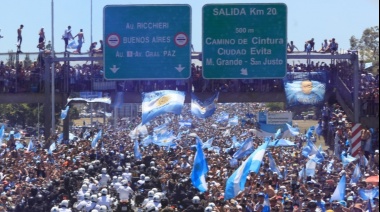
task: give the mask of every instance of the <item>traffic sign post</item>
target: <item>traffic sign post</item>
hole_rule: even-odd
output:
[[[283,78],[286,73],[287,60],[286,56],[287,34],[287,5],[280,3],[273,4],[208,4],[203,7],[203,30],[202,47],[203,55],[202,59],[203,63],[203,77],[207,79],[250,79],[255,78],[260,79],[279,78]]]
[[[103,11],[104,19],[103,37],[105,41],[103,58],[104,62],[105,79],[118,80],[134,80],[157,79],[186,79],[190,77],[191,73],[191,7],[188,5],[109,5],[105,6]]]

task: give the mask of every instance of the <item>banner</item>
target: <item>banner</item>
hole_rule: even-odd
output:
[[[266,124],[280,124],[291,123],[292,121],[292,112],[284,111],[280,111],[278,112],[268,112],[266,115]]]
[[[323,103],[326,90],[326,73],[322,72],[294,72],[288,73],[284,80],[284,85],[287,102],[289,106],[304,105],[318,105]]]

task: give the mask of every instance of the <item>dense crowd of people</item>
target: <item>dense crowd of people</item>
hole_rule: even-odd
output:
[[[57,92],[72,92],[94,90],[93,84],[100,82],[114,82],[114,86],[108,89],[125,92],[149,92],[155,90],[165,90],[163,89],[202,92],[211,92],[215,91],[226,92],[279,92],[284,91],[284,84],[282,79],[237,79],[215,80],[210,80],[202,78],[202,66],[192,65],[191,79],[187,80],[146,80],[136,81],[132,80],[118,81],[113,81],[105,80],[103,68],[100,64],[91,64],[88,62],[82,65],[69,66],[65,64],[57,63],[56,65],[55,80]],[[29,65],[20,63],[17,67],[4,64],[4,62],[0,62],[0,93],[40,92],[44,92],[44,68],[40,66],[39,61],[34,61]],[[287,64],[287,73],[291,73],[300,72],[304,73],[313,72],[323,72],[327,73],[327,89],[331,89],[335,86],[341,85],[336,83],[339,78],[344,83],[340,86],[347,88],[340,94],[347,95],[347,105],[352,106],[353,98],[353,69],[348,61],[336,61],[330,64],[311,61],[309,64]],[[378,116],[379,104],[379,72],[375,75],[366,70],[361,70],[361,76],[359,80],[360,90],[359,95],[363,116]],[[67,77],[67,82],[63,79]]]
[[[331,147],[322,151],[324,160],[316,165],[314,174],[305,176],[302,171],[309,158],[302,155],[302,147],[306,140],[307,131],[297,136],[286,138],[296,143],[294,147],[272,147],[267,149],[259,172],[248,175],[244,190],[232,199],[224,200],[226,181],[243,162],[245,157],[233,162],[233,155],[240,148],[235,145],[234,138],[240,143],[248,138],[252,138],[255,149],[266,140],[258,134],[259,129],[255,129],[257,118],[246,114],[254,114],[267,109],[261,104],[253,104],[234,103],[232,104],[220,104],[212,117],[205,119],[197,119],[191,116],[189,105],[185,105],[180,116],[169,114],[160,115],[146,125],[148,131],[136,133],[135,129],[141,122],[140,117],[119,120],[116,126],[105,125],[99,129],[83,128],[73,132],[76,137],[66,141],[59,140],[57,135],[47,138],[32,138],[34,147],[28,146],[29,141],[23,139],[19,140],[12,137],[7,141],[3,139],[0,152],[0,175],[1,179],[0,194],[0,211],[148,211],[266,211],[265,207],[268,202],[271,211],[367,211],[371,205],[373,211],[379,210],[378,193],[370,197],[361,195],[362,189],[370,191],[378,189],[379,161],[378,139],[379,131],[369,130],[370,136],[367,140],[363,139],[363,149],[356,160],[347,164],[342,159],[341,152],[350,152],[350,124],[338,105],[325,105],[322,109],[321,121],[326,134],[333,133],[333,137],[325,136],[326,145]],[[196,150],[194,146],[197,137],[204,141],[214,137],[213,145],[219,148],[203,149],[209,169],[206,179],[208,190],[202,193],[195,188],[190,179]],[[173,131],[176,136],[175,145],[164,147],[153,144],[145,144],[145,137],[164,129]],[[346,175],[345,196],[338,200],[330,201],[342,175]],[[221,111],[239,117],[239,124],[233,126],[228,122],[216,122]],[[270,151],[279,171],[274,171],[268,155]],[[190,126],[181,126],[178,121],[193,119]],[[139,142],[141,159],[134,149],[134,140]],[[99,135],[98,130],[104,132],[94,147],[93,139]],[[357,165],[362,175],[358,177],[354,173]],[[377,176],[377,181],[369,181],[368,178]],[[315,142],[318,135],[314,133],[311,140]],[[362,162],[365,156],[367,162]]]

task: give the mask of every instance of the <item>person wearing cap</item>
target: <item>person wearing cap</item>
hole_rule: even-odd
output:
[[[265,194],[263,192],[259,192],[257,195],[258,199],[258,201],[254,207],[254,211],[256,211],[261,212],[264,206],[264,202]]]
[[[122,201],[129,201],[131,199],[134,192],[131,187],[130,187],[128,182],[127,180],[123,180],[122,183],[121,187],[120,185],[119,187],[116,191],[119,195],[119,200]]]

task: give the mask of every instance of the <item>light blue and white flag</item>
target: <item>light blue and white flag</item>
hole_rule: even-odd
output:
[[[274,139],[277,140],[281,138],[282,136],[282,131],[280,127],[276,132],[274,136]]]
[[[306,176],[310,176],[314,177],[317,163],[312,159],[310,159],[306,164],[306,170],[305,168]]]
[[[162,114],[170,112],[179,115],[181,112],[184,104],[185,96],[185,92],[180,91],[168,90],[163,90],[159,91],[155,91],[147,93],[142,94],[143,98],[142,103],[142,125],[143,125],[158,116]]]
[[[218,100],[218,97],[219,93],[214,94],[214,95],[207,99],[203,101],[201,101],[193,92],[191,95],[192,99],[191,100],[191,114],[199,118],[207,118],[213,115],[216,109],[216,104]]]
[[[16,150],[24,148],[24,146],[19,140],[15,142],[16,148],[15,146]]]
[[[220,123],[228,121],[229,117],[229,114],[227,112],[223,111],[219,114],[219,115],[216,120],[217,123]]]
[[[362,199],[366,201],[369,200],[373,200],[374,197],[378,197],[379,195],[379,188],[367,189],[362,189],[364,188],[360,189],[359,188],[358,194],[359,192],[359,195]]]
[[[326,169],[327,169],[327,173],[331,174],[333,167],[334,161],[336,160],[333,159],[330,161],[329,162]]]
[[[172,131],[168,131],[163,134],[160,134],[153,136],[153,142],[155,145],[162,146],[167,146],[167,147],[172,145],[174,140],[177,138],[174,136]]]
[[[315,162],[320,163],[322,163],[324,160],[324,156],[322,154],[312,141],[308,140],[307,143],[307,144],[302,150],[302,154],[303,156],[308,157],[313,156],[312,158]]]
[[[33,140],[30,140],[28,145],[27,150],[28,151],[30,152],[31,151],[35,152],[36,150],[36,148],[33,142]]]
[[[304,181],[306,180],[306,171],[304,166],[298,173],[298,179]]]
[[[4,137],[5,131],[5,127],[3,124],[2,127],[0,129],[0,146],[2,143],[2,141]]]
[[[268,150],[269,166],[272,172],[276,172],[278,175],[280,180],[281,179],[283,178],[282,174],[280,170],[277,166],[275,161],[270,152]]]
[[[361,170],[360,169],[360,165],[358,164],[356,164],[354,171],[352,174],[350,182],[351,184],[354,183],[358,183],[362,176]]]
[[[142,141],[142,145],[145,147],[148,146],[153,143],[153,136],[151,135],[146,136]]]
[[[342,162],[344,168],[349,164],[352,162],[356,161],[358,159],[349,155],[346,156],[346,152],[344,150],[341,154],[341,158]]]
[[[91,143],[91,146],[92,148],[96,148],[98,143],[98,141],[102,136],[102,130],[99,130],[95,137],[93,139]]]
[[[268,194],[265,194],[263,206],[262,212],[270,212],[270,203]]]
[[[163,134],[168,131],[168,127],[166,123],[163,124],[158,126],[154,128],[153,129],[153,133],[156,134]]]
[[[138,139],[139,137],[143,137],[147,135],[148,133],[146,126],[144,125],[138,124],[140,125],[137,125],[134,129],[130,131],[129,136],[132,139]]]
[[[345,199],[346,182],[346,176],[347,175],[343,174],[335,190],[330,199],[330,203],[331,202],[335,200],[340,201]]]
[[[192,125],[192,120],[190,119],[186,120],[181,120],[178,122],[180,126],[179,129],[183,127],[191,127]]]
[[[252,172],[258,173],[259,170],[262,163],[262,160],[265,154],[266,149],[268,145],[268,142],[266,142],[263,144],[254,151],[228,179],[226,183],[225,193],[224,198],[224,200],[228,200],[237,196],[240,192],[244,190],[246,179],[249,173]]]
[[[212,142],[213,144],[214,137],[211,138],[207,140],[207,141],[202,144],[202,149],[207,149],[212,147]]]
[[[53,143],[49,146],[48,153],[50,156],[56,148],[56,146],[55,142],[51,142]]]
[[[73,39],[68,43],[67,48],[70,49],[77,49],[78,45],[76,41]]]
[[[251,137],[249,138],[247,138],[241,146],[238,151],[237,150],[233,156],[233,158],[238,159],[244,158],[246,156],[250,154],[254,151],[253,140]]]
[[[134,158],[137,160],[142,160],[142,155],[139,148],[139,144],[137,140],[135,140],[134,143]]]
[[[237,126],[239,121],[238,120],[238,116],[235,115],[234,117],[228,120],[228,124],[231,126]]]
[[[307,135],[305,135],[308,140],[313,136],[315,128],[315,126],[311,126],[308,130],[306,134]]]
[[[299,128],[297,127],[292,127],[290,124],[286,123],[287,126],[289,131],[292,136],[296,136],[300,134]]]
[[[206,176],[208,171],[208,166],[207,161],[202,149],[202,144],[198,139],[197,142],[196,148],[197,148],[192,169],[190,176],[192,183],[200,192],[203,192],[207,191],[208,187],[206,180]]]
[[[61,113],[60,118],[63,120],[66,118],[69,110],[69,106],[65,106],[67,107],[63,110],[61,110]]]
[[[217,146],[213,146],[207,150],[212,151],[213,151],[219,155],[220,153],[220,147]]]

